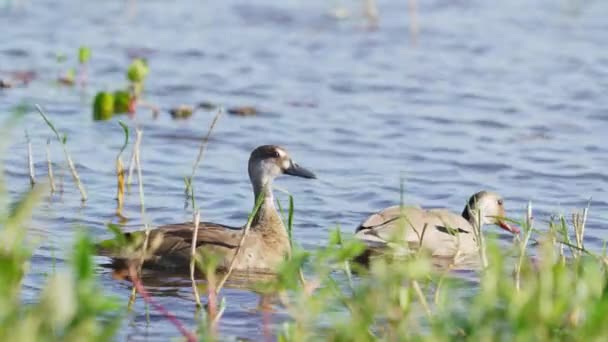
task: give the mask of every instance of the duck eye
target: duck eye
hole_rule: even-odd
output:
[[[497,202],[499,206],[502,206],[503,204],[503,200],[501,199],[500,198]]]
[[[276,151],[272,151],[271,156],[271,157],[276,158],[280,158],[280,154],[279,152],[275,150]]]

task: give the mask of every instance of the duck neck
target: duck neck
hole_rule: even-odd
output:
[[[478,219],[478,215],[474,213],[472,213],[473,208],[472,210],[469,206],[465,206],[465,207],[462,213],[462,217],[469,222],[472,227],[478,231],[480,227],[480,223]]]
[[[251,228],[257,230],[280,230],[280,233],[284,233],[285,230],[281,219],[274,205],[274,198],[272,190],[272,181],[267,181],[265,182],[262,181],[253,183],[254,193],[254,209],[259,198],[262,202],[253,219]]]

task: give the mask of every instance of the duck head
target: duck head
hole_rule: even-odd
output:
[[[500,195],[496,193],[487,191],[481,191],[471,196],[461,215],[473,225],[494,224],[507,231],[514,234],[519,234],[519,228],[509,224],[504,220],[505,216],[504,201]]]
[[[270,184],[273,179],[283,174],[312,179],[316,178],[315,174],[307,169],[298,165],[290,156],[286,149],[275,145],[265,145],[257,147],[252,153],[249,160],[248,169],[250,179],[254,186],[261,185]]]

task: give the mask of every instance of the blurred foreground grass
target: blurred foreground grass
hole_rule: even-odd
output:
[[[565,340],[604,341],[608,339],[608,326],[604,321],[608,313],[607,264],[605,254],[599,255],[583,249],[584,219],[574,214],[571,225],[562,216],[540,231],[533,227],[529,219],[519,223],[524,229],[523,237],[516,239],[511,249],[499,244],[496,239],[488,239],[484,251],[488,267],[474,271],[466,271],[474,274],[474,279],[459,277],[449,264],[438,269],[435,261],[421,253],[415,253],[404,256],[385,256],[373,258],[369,268],[362,269],[348,262],[363,250],[357,241],[342,242],[339,230],[332,232],[329,246],[314,252],[299,250],[283,268],[278,280],[269,288],[291,294],[282,298],[293,320],[282,327],[279,337],[282,341],[298,341],[323,339],[337,341],[407,340],[426,341],[459,340],[482,341],[528,341]],[[318,289],[313,291],[294,280],[298,267],[311,267],[308,283]],[[357,270],[359,274],[352,282],[351,269]],[[571,241],[570,236],[575,236],[576,243]]]
[[[71,252],[71,264],[69,268],[49,274],[35,304],[24,304],[22,296],[22,281],[30,266],[30,260],[34,246],[28,237],[28,224],[33,210],[41,198],[49,190],[41,185],[35,186],[16,201],[8,198],[4,181],[4,169],[0,160],[0,251],[0,341],[103,341],[110,340],[120,325],[121,321],[120,305],[115,301],[101,294],[100,289],[96,282],[92,257],[92,244],[85,234],[78,234]],[[16,110],[15,114],[5,121],[0,129],[0,140],[5,140],[9,132],[26,110],[22,108]],[[0,156],[4,156],[5,141],[0,141]]]

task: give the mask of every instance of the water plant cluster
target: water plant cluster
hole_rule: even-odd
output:
[[[107,120],[112,118],[114,114],[134,113],[137,101],[142,95],[144,85],[144,81],[149,72],[149,68],[145,59],[135,58],[126,71],[126,76],[129,83],[126,89],[117,90],[113,92],[105,91],[98,92],[94,98],[93,109],[93,116],[95,120]]]

